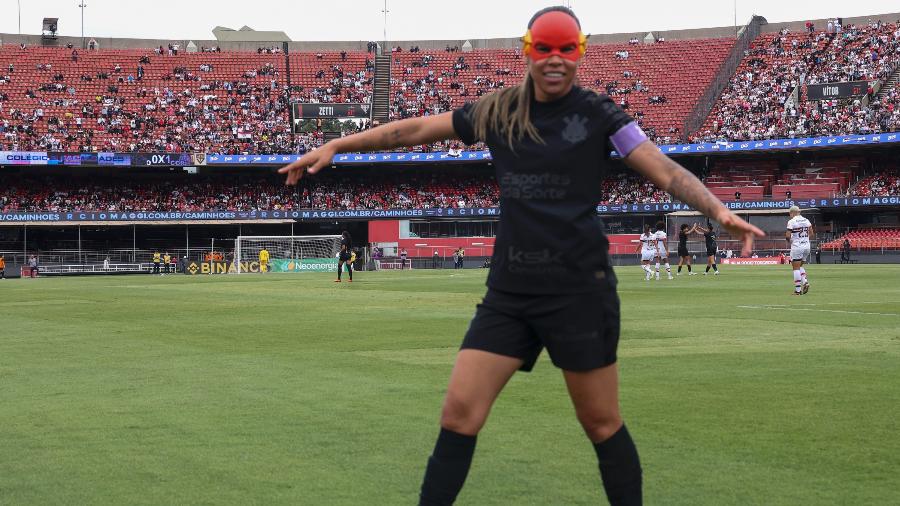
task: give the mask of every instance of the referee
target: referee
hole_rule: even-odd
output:
[[[330,142],[282,169],[292,186],[307,172],[313,174],[330,165],[336,153],[377,151],[458,138],[468,144],[483,139],[490,148],[500,188],[502,215],[483,302],[479,304],[456,359],[441,415],[441,429],[427,465],[419,505],[452,505],[467,476],[479,433],[497,396],[516,370],[531,371],[544,347],[554,365],[561,369],[577,416],[596,453],[605,494],[612,505],[641,505],[641,471],[637,450],[619,412],[616,353],[619,336],[619,300],[603,224],[596,214],[603,179],[610,173],[609,152],[616,150],[630,167],[693,208],[710,215],[744,242],[744,250],[750,252],[754,235],[764,235],[725,208],[696,177],[660,152],[630,117],[609,98],[573,84],[587,41],[573,12],[565,7],[551,7],[538,12],[529,22],[523,49],[529,68],[522,83],[491,93],[450,113],[402,120]],[[528,435],[521,435],[521,445],[528,445]]]

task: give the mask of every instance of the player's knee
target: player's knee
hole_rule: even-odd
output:
[[[487,411],[481,407],[477,406],[473,402],[464,400],[458,397],[448,393],[443,406],[441,416],[441,426],[445,428],[461,434],[472,435],[476,435],[480,430],[484,424],[486,417]]]
[[[578,418],[588,438],[593,442],[601,442],[606,440],[613,436],[621,427],[623,423],[621,416],[617,412],[613,413],[579,413]]]

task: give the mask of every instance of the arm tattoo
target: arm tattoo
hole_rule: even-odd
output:
[[[386,125],[384,130],[381,135],[377,146],[374,147],[377,149],[390,149],[399,145],[402,137],[402,133],[398,127],[394,126],[388,126]]]
[[[720,201],[692,174],[674,161],[669,160],[673,174],[667,191],[679,199],[707,216],[713,216],[721,205]]]

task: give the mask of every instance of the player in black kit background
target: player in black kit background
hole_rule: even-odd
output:
[[[351,263],[352,251],[352,240],[349,232],[343,230],[340,249],[338,260],[337,278],[334,282],[341,282],[342,268],[346,267],[350,283],[353,279],[353,271]]]
[[[577,417],[596,452],[604,490],[612,505],[642,504],[641,469],[636,449],[619,412],[616,354],[619,336],[619,301],[604,228],[596,212],[602,182],[610,170],[610,153],[614,148],[630,167],[683,202],[711,217],[744,242],[744,252],[749,253],[754,237],[764,234],[726,209],[691,173],[661,153],[632,119],[608,97],[575,85],[576,72],[588,43],[573,12],[563,6],[540,10],[529,22],[522,53],[528,58],[528,70],[521,84],[492,93],[451,113],[402,120],[330,142],[280,170],[292,186],[306,173],[314,174],[331,164],[336,153],[376,151],[458,138],[467,143],[484,140],[490,148],[500,189],[501,221],[487,282],[488,290],[469,327],[452,372],[440,420],[441,430],[426,469],[419,505],[452,505],[463,485],[471,463],[478,435],[497,396],[516,370],[530,370],[544,347],[555,365],[562,370]]]
[[[692,259],[687,246],[687,242],[689,234],[694,233],[697,228],[696,222],[690,229],[687,224],[681,224],[678,235],[678,250],[679,262],[677,270],[677,275],[681,275],[682,267],[686,264],[689,275],[695,275],[692,271]]]
[[[706,247],[707,263],[705,274],[706,276],[709,272],[711,267],[716,275],[720,274],[717,267],[717,240],[716,233],[711,223],[707,220],[707,228],[695,224],[695,229],[699,231],[704,235]],[[741,256],[748,256],[745,252]]]

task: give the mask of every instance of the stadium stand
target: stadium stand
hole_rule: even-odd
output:
[[[844,246],[845,240],[849,242],[850,248],[857,251],[864,250],[900,249],[900,229],[888,228],[872,228],[853,231],[848,233],[824,244],[821,246],[823,250],[841,250]]]
[[[237,176],[233,180],[220,177],[196,178],[149,178],[138,180],[102,180],[93,178],[73,181],[69,178],[48,177],[20,179],[0,196],[0,210],[7,211],[166,211],[235,211],[313,209],[388,209],[478,207],[489,207],[498,205],[498,189],[492,178],[485,176],[442,175],[438,173],[407,173],[402,176],[369,176],[330,174],[307,181],[300,189],[285,186],[283,178],[271,176]]]
[[[290,137],[285,56],[274,51],[242,52],[203,51],[192,54],[167,48],[82,51],[60,47],[25,47],[7,44],[0,46],[0,149],[24,151],[208,152],[261,154],[303,152],[322,143],[321,131]],[[721,61],[735,43],[732,39],[702,39],[649,44],[591,44],[581,71],[581,83],[608,93],[632,113],[656,141],[664,143],[680,141],[683,119],[696,103],[706,83],[711,81]],[[520,81],[525,61],[516,49],[494,49],[469,52],[398,52],[393,54],[391,117],[399,118],[443,112],[494,89]],[[292,102],[369,102],[372,95],[374,65],[368,52],[290,53]],[[447,143],[430,149],[447,149]]]
[[[345,172],[331,171],[305,181],[300,191],[284,186],[281,178],[266,174],[195,177],[146,175],[131,180],[51,176],[17,176],[0,191],[0,212],[65,211],[161,211],[313,209],[390,209],[476,207],[499,206],[499,192],[491,171],[474,170],[465,172],[372,172],[349,175]],[[874,196],[900,196],[900,177],[894,169],[866,176],[850,186],[850,181],[856,179],[861,160],[852,158],[837,158],[832,160],[798,163],[782,171],[773,160],[735,160],[722,163],[710,171],[703,182],[721,200],[735,200],[735,192],[740,192],[742,200],[786,199],[789,190],[793,199],[816,198],[843,195]],[[631,204],[671,202],[671,196],[633,173],[623,172],[603,180],[600,204]]]
[[[206,52],[173,54],[169,48],[84,51],[62,48],[2,45],[0,49],[0,150],[20,150],[154,152],[288,153],[311,148],[321,142],[321,135],[300,135],[294,143],[290,134],[284,55],[267,52]],[[369,102],[372,85],[372,63],[366,53],[291,54],[291,98],[301,102]]]
[[[849,100],[806,101],[804,85],[855,80],[884,81],[900,67],[900,23],[873,22],[867,25],[843,27],[839,33],[825,31],[765,33],[756,38],[700,131],[690,137],[692,142],[710,142],[726,140],[746,140],[874,133],[900,130],[900,93],[896,88],[886,89],[877,95],[870,89],[866,97]],[[790,97],[797,86],[801,92],[792,106]]]
[[[722,61],[734,45],[734,39],[698,39],[646,44],[619,43],[590,45],[580,68],[579,79],[582,85],[607,93],[629,111],[657,143],[680,142],[684,119],[697,102],[705,85],[711,81]],[[525,60],[517,49],[484,49],[465,53],[453,52],[393,52],[391,117],[395,119],[444,112],[473,100],[492,90],[521,82],[525,69]]]
[[[283,178],[265,175],[226,177],[149,177],[128,179],[75,178],[54,176],[17,178],[0,193],[0,212],[65,211],[208,211],[227,210],[234,211],[296,209],[387,209],[493,207],[499,205],[499,190],[491,173],[408,172],[387,174],[348,175],[333,171],[307,180],[299,189],[284,186]],[[622,174],[604,182],[601,203],[634,203],[669,202],[670,196],[632,174]]]
[[[848,190],[847,195],[877,197],[900,196],[900,171],[895,169],[892,171],[887,171],[869,176],[859,181]]]

